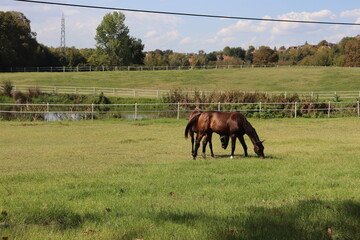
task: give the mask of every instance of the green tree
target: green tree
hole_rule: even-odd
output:
[[[253,59],[253,63],[256,65],[266,65],[273,64],[278,61],[279,58],[276,52],[272,49],[266,46],[261,46],[254,54]]]
[[[354,39],[347,41],[346,45],[345,46],[345,51],[346,61],[345,66],[350,67],[360,67],[360,40]]]
[[[169,65],[168,60],[167,62],[167,57],[164,53],[164,52],[158,49],[154,50],[156,51],[149,51],[146,55],[144,60],[144,64],[148,66],[165,66]]]
[[[225,56],[229,56],[237,58],[244,59],[246,54],[245,50],[240,47],[232,48],[231,48],[227,46],[223,49],[223,53]]]
[[[170,66],[188,66],[190,65],[189,60],[188,62],[189,56],[187,54],[179,53],[174,53],[168,56],[168,61]]]
[[[141,64],[143,63],[144,54],[143,52],[144,46],[140,40],[133,37],[129,36],[129,31],[128,27],[124,24],[125,19],[125,15],[119,12],[113,12],[105,15],[100,25],[97,27],[95,39],[97,43],[96,45],[97,49],[95,55],[100,58],[96,61],[93,56],[90,60],[97,62],[97,64],[101,63],[105,65],[114,65],[118,66],[122,65]]]
[[[328,66],[332,65],[333,59],[332,53],[330,48],[326,47],[320,47],[316,52],[313,57],[314,57],[314,65],[321,66]]]
[[[30,22],[23,13],[12,11],[8,12],[0,12],[0,66],[16,66],[20,67],[27,66],[37,66],[37,49],[39,45],[36,40],[36,34],[31,31]]]
[[[253,62],[253,52],[255,51],[255,47],[251,45],[250,45],[246,51],[244,60],[246,61],[244,62],[251,63]]]

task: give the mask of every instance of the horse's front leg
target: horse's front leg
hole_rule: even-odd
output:
[[[231,149],[231,154],[230,158],[233,159],[234,157],[235,148],[236,144],[236,135],[232,134],[234,135],[231,135],[231,146],[232,144]]]
[[[247,150],[247,146],[244,139],[243,135],[241,135],[238,137],[240,142],[241,143],[244,150],[244,154],[246,158],[248,155]]]

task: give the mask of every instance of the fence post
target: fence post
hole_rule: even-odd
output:
[[[49,120],[49,103],[47,103],[47,123]]]
[[[357,109],[358,117],[360,117],[360,103],[358,100],[357,102]]]
[[[91,120],[94,120],[94,103],[92,103],[92,108],[91,112],[92,110],[91,116]]]
[[[222,103],[218,102],[218,111],[221,111],[221,104]]]
[[[297,102],[295,102],[295,110],[294,117],[297,118]]]
[[[262,103],[260,101],[259,106],[259,113],[261,113],[262,109]]]
[[[328,117],[330,117],[330,116],[331,104],[330,106],[331,102],[329,100],[328,107]]]
[[[137,103],[135,103],[135,108],[134,117],[135,121],[137,118],[137,114],[138,108],[137,110],[138,106],[137,108]]]
[[[179,120],[180,116],[180,102],[178,102],[177,106],[178,104],[177,109],[177,120]]]

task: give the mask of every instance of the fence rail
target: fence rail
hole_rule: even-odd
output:
[[[81,66],[69,67],[65,66],[59,67],[1,67],[0,72],[81,72],[104,71],[144,71],[167,70],[186,70],[207,69],[224,69],[241,68],[239,69],[246,68],[259,68],[282,67],[294,67],[290,65],[283,66],[285,65],[204,65],[202,66]]]
[[[25,92],[30,90],[28,89],[38,89],[42,92],[47,93],[72,94],[94,94],[94,95],[102,93],[107,96],[118,96],[122,97],[143,98],[159,98],[171,92],[171,90],[164,90],[142,89],[121,88],[99,87],[85,87],[63,86],[48,86],[26,85],[14,85],[14,90],[22,91]],[[301,97],[305,98],[332,99],[336,98],[349,99],[355,99],[360,98],[360,90],[358,91],[244,91],[244,93],[263,93],[267,95],[283,95],[285,96],[293,94],[297,94]],[[198,93],[208,95],[213,93],[215,91],[199,91],[181,90],[182,94],[187,94],[193,96]],[[218,92],[224,92],[223,90]]]
[[[117,104],[52,104],[48,103],[40,104],[22,104],[0,103],[0,119],[25,119],[50,121],[68,119],[72,119],[76,120],[85,119],[116,118],[130,118],[132,119],[169,117],[172,118],[186,118],[192,110],[238,111],[248,116],[264,118],[275,117],[292,117],[290,118],[318,116],[319,117],[331,117],[354,116],[360,117],[360,106],[359,101],[353,102],[328,102],[304,102],[282,103],[208,103],[177,103]]]
[[[49,66],[51,67],[0,67],[0,72],[81,72],[104,71],[145,71],[168,70],[180,70],[217,69],[232,69],[255,68],[274,68],[285,67],[287,68],[292,67],[296,68],[303,67],[316,67],[333,68],[336,66],[308,66],[286,65],[213,65],[191,66],[130,66],[96,66],[87,65],[83,66],[79,66],[69,67],[65,66],[55,67]],[[359,68],[357,67],[349,67],[352,68]],[[343,66],[339,68],[344,68]]]

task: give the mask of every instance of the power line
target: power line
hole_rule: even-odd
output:
[[[122,8],[108,7],[88,5],[70,4],[55,2],[36,1],[32,0],[13,0],[16,1],[43,4],[63,6],[74,7],[86,8],[99,9],[108,10],[123,11],[134,12],[149,13],[156,14],[175,15],[182,16],[199,17],[214,18],[231,19],[242,20],[259,21],[282,22],[293,23],[316,24],[339,25],[345,25],[360,26],[360,23],[339,22],[317,21],[294,20],[286,19],[279,19],[263,18],[243,17],[216,15],[203,14],[189,13],[174,12],[160,11],[146,10],[134,9]]]

